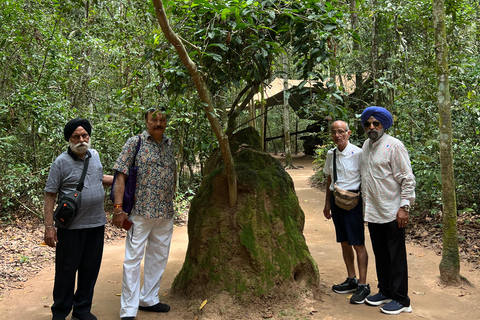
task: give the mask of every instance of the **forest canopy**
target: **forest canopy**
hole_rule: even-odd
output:
[[[67,147],[63,139],[63,125],[76,115],[87,118],[93,123],[92,144],[99,152],[107,173],[126,139],[144,129],[143,112],[153,106],[164,105],[169,111],[168,135],[173,137],[180,166],[180,198],[193,194],[201,179],[199,172],[211,151],[218,146],[192,82],[188,78],[187,72],[161,31],[151,1],[5,0],[0,5],[0,150],[0,220],[8,223],[19,208],[42,218],[43,189],[51,162]],[[207,80],[215,106],[216,115],[226,126],[229,111],[245,100],[246,92],[288,72],[289,79],[322,81],[324,89],[304,105],[304,113],[348,120],[354,133],[352,141],[359,145],[364,138],[358,124],[358,114],[369,105],[382,105],[395,115],[395,125],[389,132],[403,141],[408,149],[417,181],[417,208],[434,215],[441,210],[441,184],[439,158],[439,122],[436,101],[436,74],[431,1],[418,0],[408,1],[164,1],[172,28],[177,32]],[[479,218],[480,114],[478,85],[480,77],[480,37],[478,0],[446,1],[446,22],[452,110],[454,164],[458,212],[472,214]],[[282,135],[282,110],[272,108],[269,114],[269,136]],[[245,128],[249,119],[248,112],[242,112],[236,121],[235,130]],[[340,75],[355,82],[355,93],[348,92],[346,83],[331,80]],[[284,144],[277,140],[267,144],[268,151],[282,150]],[[302,130],[313,121],[296,119],[293,110],[291,116]],[[288,71],[284,70],[282,56],[288,56]],[[327,145],[316,150],[320,158]]]

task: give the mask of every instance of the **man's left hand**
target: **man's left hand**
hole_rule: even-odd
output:
[[[400,207],[397,213],[397,218],[396,218],[399,228],[405,228],[409,221],[409,212],[404,209],[405,208]]]
[[[127,218],[127,214],[126,213],[122,211],[121,213],[117,214],[114,213],[112,220],[112,224],[116,226],[117,228],[121,228],[123,227],[123,223],[126,218]]]

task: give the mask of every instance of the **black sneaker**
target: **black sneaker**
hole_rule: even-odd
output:
[[[410,306],[405,306],[401,304],[396,301],[393,300],[391,301],[380,308],[381,312],[392,315],[397,315],[403,312],[410,313],[412,312],[412,307]]]
[[[347,278],[344,282],[340,284],[336,284],[332,286],[332,290],[337,293],[342,294],[353,292],[357,291],[358,284],[358,280],[355,276],[355,278]]]
[[[366,304],[374,306],[378,306],[384,304],[386,304],[392,301],[392,299],[391,299],[380,292],[377,293],[377,294],[370,296],[367,297],[365,301]]]
[[[358,287],[357,289],[350,299],[350,303],[355,304],[363,304],[367,296],[368,297],[370,294],[370,288],[368,284],[366,285],[358,285]]]
[[[78,315],[73,315],[72,313],[72,320],[97,320],[96,316],[95,316],[89,312],[84,314]]]

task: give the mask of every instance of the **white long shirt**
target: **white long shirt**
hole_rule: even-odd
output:
[[[406,205],[413,205],[415,200],[415,177],[413,174],[408,153],[405,147],[401,141],[385,133],[376,141],[372,143],[368,138],[364,143],[361,169],[362,189],[362,194],[364,206],[365,221],[375,223],[387,223],[396,220],[396,215],[400,207]]]

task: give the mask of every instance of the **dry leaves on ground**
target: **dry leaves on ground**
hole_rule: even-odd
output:
[[[26,281],[31,278],[46,266],[53,266],[55,259],[55,249],[51,248],[44,244],[44,229],[43,224],[38,218],[32,217],[17,218],[12,224],[0,224],[1,235],[0,238],[0,300],[9,290],[16,289],[22,289]],[[106,226],[105,237],[105,242],[108,243],[121,240],[125,237],[125,232],[113,227],[109,222]]]

